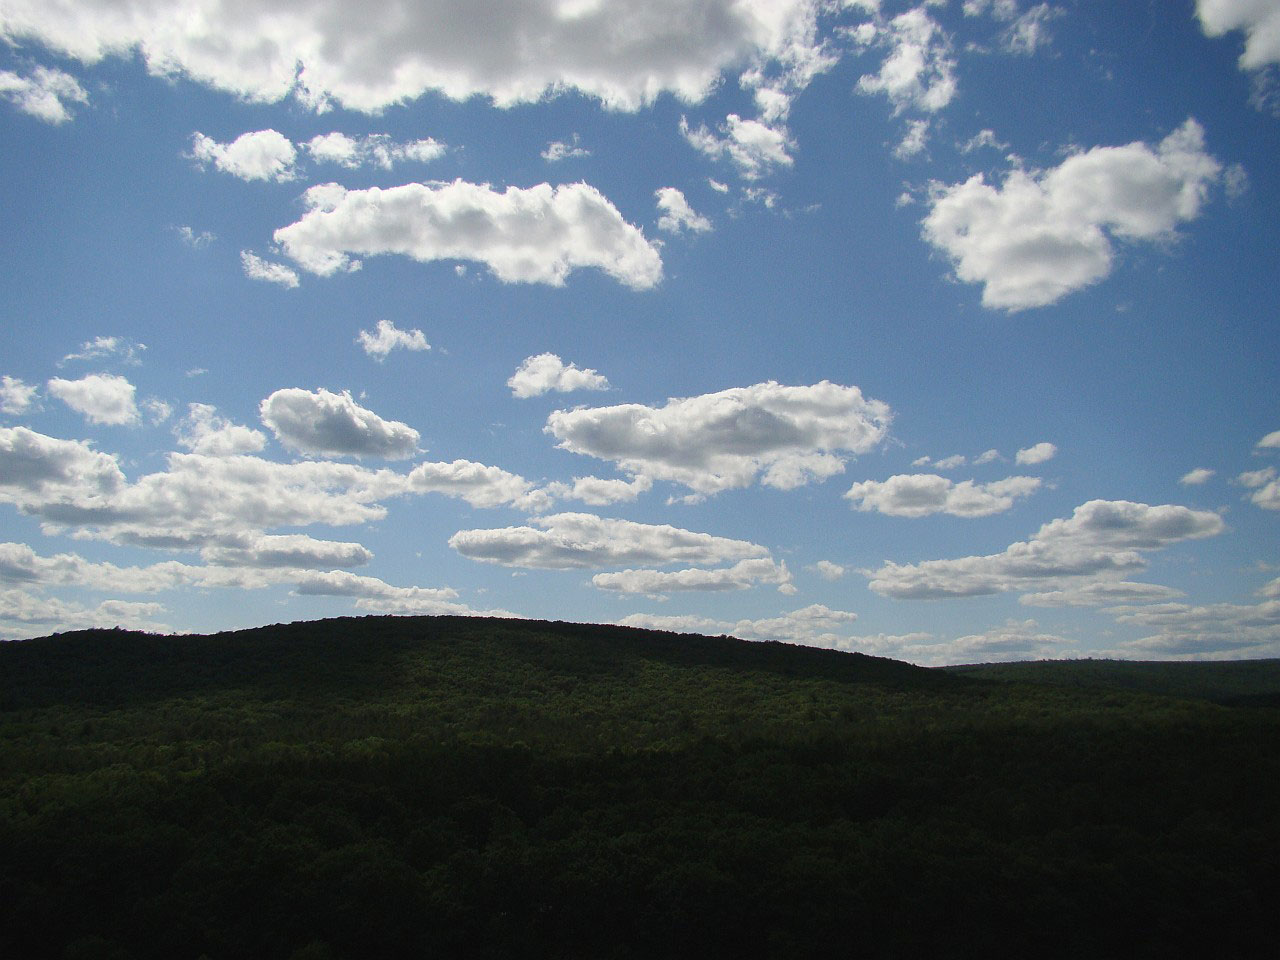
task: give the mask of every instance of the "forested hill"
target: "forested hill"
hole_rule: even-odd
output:
[[[97,630],[0,645],[0,957],[139,958],[593,957],[1082,957],[1273,956],[1280,889],[1280,710],[1097,686],[1009,683],[831,651],[597,626],[458,618],[358,618],[181,638]]]

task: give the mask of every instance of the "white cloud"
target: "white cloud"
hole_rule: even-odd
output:
[[[714,190],[719,193],[727,193],[731,190],[728,185],[715,180],[709,177],[707,180],[708,185]]]
[[[745,120],[736,114],[729,114],[720,128],[720,136],[702,124],[696,129],[690,127],[686,118],[682,117],[680,125],[681,132],[693,147],[712,158],[727,157],[738,169],[741,176],[749,180],[758,179],[772,172],[773,168],[791,166],[794,162],[789,152],[795,146],[784,126],[772,125],[749,119]]]
[[[114,457],[93,450],[87,443],[50,438],[24,428],[0,429],[0,502],[8,502],[42,521],[46,531],[153,548],[193,550],[220,547],[278,554],[284,547],[297,551],[300,540],[289,543],[263,535],[268,528],[365,524],[386,517],[385,499],[417,492],[407,475],[328,461],[305,461],[286,465],[248,456],[171,453],[164,470],[128,482]],[[316,556],[355,556],[359,545],[315,546]]]
[[[10,639],[27,638],[44,632],[101,627],[105,628],[116,627],[160,633],[171,632],[171,627],[152,618],[164,613],[164,608],[161,604],[106,600],[93,609],[55,598],[35,595],[23,590],[0,590],[0,636]]]
[[[1176,224],[1197,218],[1210,185],[1219,179],[1221,164],[1204,151],[1204,132],[1198,123],[1190,118],[1155,148],[1137,142],[1118,147],[1097,147],[1068,157],[1059,166],[1043,172],[1011,171],[999,188],[988,185],[981,173],[953,186],[933,184],[930,212],[923,222],[924,239],[950,257],[957,277],[964,282],[983,284],[983,305],[1012,311],[1047,305],[1108,275],[1113,267],[1112,239],[1158,241],[1173,238]]]
[[[1027,496],[1036,491],[1041,483],[1039,478],[1016,476],[984,484],[969,480],[957,483],[936,474],[894,475],[886,481],[867,481],[854,484],[845,495],[860,512],[875,511],[893,516],[920,517],[941,513],[963,517],[987,516],[1011,509],[1016,498]]]
[[[1121,604],[1138,604],[1164,602],[1183,596],[1181,591],[1161,585],[1119,580],[1104,580],[1070,587],[1066,589],[1024,594],[1018,598],[1022,605],[1042,607],[1094,607]]]
[[[933,465],[938,469],[946,470],[955,469],[964,465],[968,461],[964,455],[956,454],[934,461]]]
[[[962,636],[949,641],[939,641],[924,633],[898,637],[850,638],[858,647],[880,655],[892,656],[919,664],[932,666],[963,663],[1017,661],[1060,657],[1064,648],[1071,646],[1069,641],[1060,636],[1043,632],[1036,621],[1009,619],[1003,625],[979,633]]]
[[[409,162],[426,163],[439,158],[447,151],[447,146],[429,137],[405,143],[394,142],[388,134],[372,134],[355,138],[336,131],[316,136],[302,145],[316,162],[333,163],[352,170],[366,165],[388,170],[398,163]]]
[[[825,580],[833,582],[842,578],[847,572],[845,567],[827,560],[820,560],[809,568],[815,571]]]
[[[1275,478],[1277,474],[1275,467],[1267,467],[1258,470],[1242,472],[1236,479],[1237,483],[1248,488],[1256,488],[1264,486],[1267,482]]]
[[[342,463],[307,461],[285,465],[249,456],[211,456],[171,453],[165,469],[128,484],[114,459],[73,441],[61,441],[17,428],[17,434],[0,435],[0,499],[15,503],[23,512],[40,518],[54,533],[70,528],[77,536],[163,549],[193,549],[214,545],[243,546],[244,538],[271,528],[313,525],[344,526],[380,520],[387,514],[381,500],[408,492],[406,477],[388,470],[374,471]]]
[[[1195,606],[1179,603],[1172,603],[1141,607],[1117,607],[1109,609],[1119,623],[1154,628],[1156,633],[1124,645],[1124,651],[1140,656],[1183,657],[1227,656],[1234,657],[1274,657],[1280,654],[1280,600],[1270,599],[1254,604],[1219,603]]]
[[[38,387],[27,385],[20,379],[5,375],[0,381],[0,412],[10,415],[20,415],[29,411],[33,406]]]
[[[258,430],[235,424],[217,414],[215,406],[199,403],[191,403],[188,407],[188,415],[174,427],[174,433],[179,443],[193,453],[208,456],[230,456],[258,452],[266,446],[266,436]]]
[[[823,382],[810,386],[784,386],[772,381],[695,397],[669,400],[662,408],[635,404],[556,411],[549,416],[545,430],[558,439],[560,448],[614,462],[626,472],[680,483],[702,495],[750,485],[763,471],[762,484],[786,490],[842,472],[847,454],[865,453],[886,436],[891,416],[888,404],[864,398],[859,388]]]
[[[87,442],[62,440],[40,434],[23,427],[0,428],[0,499],[25,507],[48,501],[80,499],[95,501],[111,495],[124,485],[125,479],[114,456],[94,451]]]
[[[1280,510],[1280,479],[1269,478],[1268,482],[1259,485],[1257,489],[1250,495],[1250,501],[1263,509]]]
[[[984,465],[991,462],[997,461],[1002,459],[997,449],[989,449],[973,459],[973,465]]]
[[[244,273],[249,278],[272,283],[291,289],[299,287],[299,278],[296,271],[282,264],[266,260],[247,250],[242,250],[240,256]]]
[[[559,162],[566,159],[587,157],[591,155],[591,151],[579,145],[579,135],[574,133],[571,142],[557,141],[548,142],[546,149],[540,154],[543,159],[550,163]]]
[[[1003,553],[901,565],[891,562],[868,574],[872,591],[895,599],[918,599],[984,595],[1040,586],[1050,590],[1067,589],[1089,579],[1117,578],[1145,567],[1141,552],[1160,549],[1178,542],[1218,535],[1225,527],[1218,514],[1174,505],[1151,506],[1135,502],[1092,500],[1076,508],[1071,518],[1054,520],[1042,526],[1032,539],[1010,545]]]
[[[448,544],[463,555],[481,561],[519,567],[558,569],[600,568],[635,564],[667,565],[679,563],[712,564],[768,556],[768,549],[755,544],[682,529],[667,525],[653,525],[576,513],[562,513],[530,520],[533,526],[464,530],[452,535]]]
[[[1019,465],[1035,465],[1049,461],[1057,454],[1057,448],[1054,444],[1047,442],[1039,442],[1028,448],[1019,449],[1015,456],[1015,463]]]
[[[385,420],[355,403],[348,391],[336,394],[322,388],[312,392],[297,388],[277,390],[261,402],[260,411],[262,421],[288,449],[307,454],[404,459],[416,454],[420,434],[402,422]]]
[[[393,322],[384,319],[377,322],[376,332],[359,331],[358,342],[365,352],[379,362],[383,361],[392,350],[399,348],[411,351],[426,351],[431,348],[420,329],[402,330],[395,327]]]
[[[599,3],[447,4],[432,0],[407,5],[390,0],[337,4],[322,0],[302,0],[283,6],[234,3],[229,0],[189,0],[179,18],[168,5],[136,0],[15,0],[7,5],[4,36],[37,40],[63,54],[91,64],[106,56],[140,56],[152,74],[184,77],[250,100],[275,102],[290,95],[319,110],[333,100],[350,109],[375,112],[435,90],[457,101],[485,95],[500,106],[539,101],[549,94],[573,89],[617,109],[636,109],[669,92],[685,102],[698,102],[712,90],[726,69],[773,59],[798,63],[815,56],[818,4],[815,0],[603,0]]]
[[[984,128],[959,147],[962,153],[968,154],[980,149],[988,148],[1000,150],[1005,150],[1009,149],[1009,144],[999,141],[992,129]]]
[[[490,508],[505,505],[531,511],[546,510],[552,505],[552,498],[548,493],[536,489],[533,484],[522,477],[497,467],[460,459],[450,462],[428,462],[417,465],[407,476],[408,489],[420,493],[437,493],[462,499],[473,507]]]
[[[582,182],[553,188],[545,183],[526,189],[510,187],[499,193],[487,185],[458,181],[448,184],[408,184],[388,189],[348,190],[334,183],[310,187],[302,197],[309,211],[298,221],[275,231],[274,238],[286,254],[306,270],[324,276],[359,266],[348,255],[401,254],[423,262],[460,259],[485,263],[500,281],[562,285],[572,269],[596,267],[633,289],[651,288],[661,280],[662,264],[657,249],[596,189]]]
[[[334,596],[356,598],[355,608],[373,613],[404,615],[443,615],[509,617],[514,615],[504,610],[474,610],[464,604],[456,602],[457,591],[451,588],[403,587],[393,586],[378,578],[356,575],[341,571],[306,575],[296,583],[294,594],[305,596]]]
[[[48,392],[82,415],[91,423],[109,425],[131,425],[139,422],[139,413],[135,400],[135,386],[123,377],[110,374],[91,374],[74,382],[58,378],[50,379],[45,386]]]
[[[732,635],[742,639],[761,641],[780,641],[814,646],[849,649],[849,638],[836,632],[857,619],[857,614],[815,604],[776,617],[753,620],[721,621],[693,615],[667,615],[633,614],[618,620],[619,625],[674,632]]]
[[[1269,0],[1197,0],[1197,14],[1205,34],[1211,37],[1218,37],[1235,30],[1245,31],[1245,47],[1239,62],[1241,69],[1256,70],[1271,64],[1280,63],[1280,7]]]
[[[592,577],[592,584],[601,589],[631,594],[661,595],[672,592],[701,591],[725,591],[749,589],[761,584],[776,584],[780,592],[795,593],[792,578],[784,563],[778,563],[768,557],[740,561],[732,566],[711,569],[703,568],[690,568],[668,572],[651,569],[629,569],[618,572],[598,574]]]
[[[274,535],[253,534],[228,542],[208,546],[202,549],[202,557],[209,564],[232,567],[303,569],[310,568],[343,568],[368,564],[374,555],[360,543],[317,540],[304,534]]]
[[[860,33],[856,38],[865,45],[886,46],[891,50],[877,73],[862,76],[858,83],[858,91],[867,94],[884,93],[893,105],[896,115],[910,108],[932,113],[945,108],[956,95],[955,64],[949,40],[938,24],[927,13],[923,7],[917,7],[894,18],[888,23]]]
[[[273,128],[244,133],[229,143],[221,143],[199,132],[192,134],[190,157],[204,166],[213,165],[216,169],[247,181],[257,180],[282,182],[293,179],[298,175],[294,165],[298,153],[293,143]]]
[[[569,500],[577,500],[592,506],[602,506],[620,502],[634,501],[639,495],[652,489],[652,480],[643,476],[638,476],[629,481],[618,479],[605,479],[592,476],[574,478],[572,484],[552,483],[545,488],[547,494],[558,499]]]
[[[206,231],[197,232],[188,225],[182,225],[174,228],[182,242],[193,249],[201,249],[211,244],[217,239],[213,233]]]
[[[125,364],[136,365],[141,364],[141,354],[147,349],[146,345],[116,336],[99,336],[82,344],[78,352],[74,352],[63,357],[57,364],[60,368],[69,362],[97,360],[114,358]]]
[[[908,122],[908,129],[902,140],[894,149],[894,156],[900,159],[908,159],[923,152],[927,143],[930,124],[928,120],[913,120]]]
[[[67,107],[68,103],[88,104],[88,94],[75,78],[60,70],[36,66],[27,77],[5,70],[0,72],[0,96],[15,104],[21,111],[51,124],[61,124],[71,119],[72,115]]]
[[[579,390],[601,391],[609,389],[608,379],[593,369],[579,369],[572,362],[566,366],[558,355],[549,352],[526,358],[507,382],[515,398],[527,398],[542,395],[551,391],[564,393]]]
[[[1019,16],[1002,32],[1001,39],[1003,48],[1010,53],[1025,55],[1032,55],[1039,49],[1050,44],[1052,39],[1047,24],[1065,14],[1062,9],[1054,7],[1047,3],[1040,3]]]
[[[1280,430],[1269,433],[1256,443],[1257,449],[1280,449]]]
[[[658,209],[663,213],[658,222],[658,228],[673,233],[679,233],[686,228],[694,232],[704,232],[712,230],[712,224],[706,217],[697,213],[691,208],[682,192],[674,187],[664,187],[655,191]]]
[[[1182,476],[1178,482],[1183,485],[1203,485],[1215,475],[1216,471],[1208,468],[1194,468]]]

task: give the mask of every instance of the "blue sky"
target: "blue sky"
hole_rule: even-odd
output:
[[[1280,2],[818,2],[811,0],[528,0],[490,4],[300,1],[283,8],[191,0],[184,16],[143,0],[0,0],[0,254],[0,637],[12,639],[93,625],[196,632],[359,613],[488,613],[693,630],[856,650],[929,664],[1043,657],[1230,658],[1280,655],[1278,242],[1280,236]]]

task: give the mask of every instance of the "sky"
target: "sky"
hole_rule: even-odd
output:
[[[1229,659],[1280,656],[1280,0],[925,0],[419,0],[294,0],[286,5],[207,0],[0,0],[0,639],[17,639],[92,626],[184,633],[362,614],[479,614],[621,624],[814,645],[929,664],[1078,657]]]

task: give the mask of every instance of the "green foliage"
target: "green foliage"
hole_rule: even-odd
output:
[[[605,627],[459,618],[362,618],[273,627],[206,637],[162,637],[98,630],[0,646],[0,956],[30,958],[690,957],[1197,956],[1207,935],[1219,956],[1269,956],[1277,934],[1280,841],[1280,711],[1125,691],[1118,685],[1011,684],[830,651]]]

